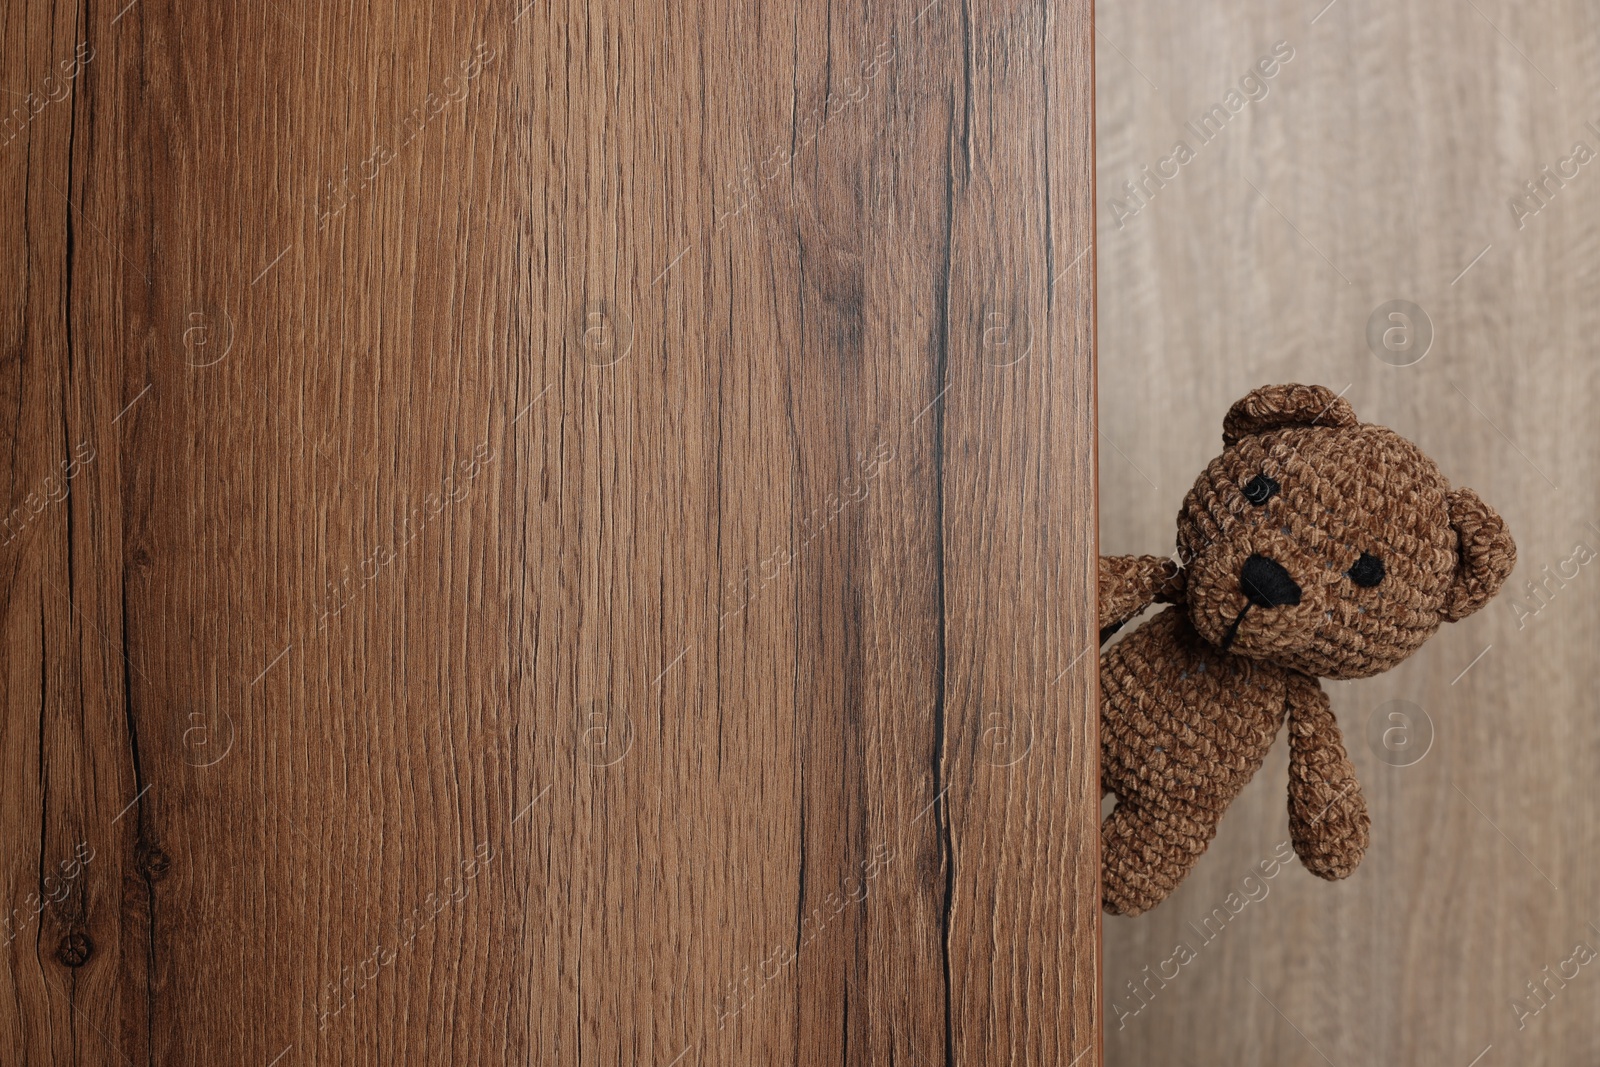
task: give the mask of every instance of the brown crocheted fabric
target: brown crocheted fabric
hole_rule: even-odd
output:
[[[1321,386],[1285,385],[1259,388],[1235,404],[1224,421],[1224,452],[1209,464],[1185,499],[1178,517],[1178,564],[1161,557],[1102,557],[1098,599],[1102,640],[1155,601],[1174,604],[1137,628],[1101,656],[1102,782],[1118,803],[1103,823],[1103,905],[1114,914],[1139,914],[1166,898],[1199,860],[1224,811],[1261,765],[1285,719],[1289,724],[1291,841],[1304,866],[1324,879],[1345,878],[1358,866],[1369,840],[1370,817],[1319,677],[1346,679],[1373,676],[1402,662],[1445,622],[1462,619],[1492,599],[1515,563],[1515,546],[1500,517],[1468,488],[1452,489],[1433,462],[1412,444],[1384,427],[1360,423],[1348,403]]]

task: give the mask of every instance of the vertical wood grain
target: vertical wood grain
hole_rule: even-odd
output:
[[[3,797],[8,934],[0,1042],[25,1063],[1096,1063],[1099,986],[1094,674],[1073,661],[1095,631],[1091,9],[945,0],[887,8],[617,2],[327,8],[292,0],[205,9],[139,0],[130,5],[5,9],[0,88],[61,96],[0,137],[4,255],[20,282],[0,300],[5,448]]]

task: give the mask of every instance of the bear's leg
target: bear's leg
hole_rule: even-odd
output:
[[[1159,813],[1148,807],[1137,797],[1120,797],[1114,809],[1102,824],[1102,899],[1105,910],[1114,914],[1138,915],[1164,900],[1191,870],[1215,833],[1215,818],[1170,807]]]

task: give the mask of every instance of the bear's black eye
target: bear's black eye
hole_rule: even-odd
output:
[[[1359,586],[1366,587],[1374,587],[1382,581],[1385,575],[1385,568],[1381,559],[1363,551],[1347,573],[1353,582]]]
[[[1251,504],[1258,507],[1265,505],[1268,500],[1280,490],[1280,484],[1265,474],[1259,474],[1243,487],[1244,496]]]

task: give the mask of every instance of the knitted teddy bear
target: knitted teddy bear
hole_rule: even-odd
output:
[[[1285,719],[1289,724],[1289,824],[1294,851],[1311,872],[1330,881],[1352,874],[1367,848],[1371,820],[1320,678],[1350,679],[1374,676],[1405,660],[1445,622],[1463,619],[1491,600],[1514,565],[1515,547],[1500,516],[1468,488],[1452,489],[1433,461],[1389,428],[1359,422],[1349,403],[1321,386],[1285,385],[1258,388],[1232,406],[1223,423],[1224,453],[1211,461],[1184,500],[1177,522],[1178,563],[1156,556],[1102,557],[1099,582],[1101,642],[1153,602],[1172,604],[1101,654],[1102,789],[1117,800],[1103,824],[1103,907],[1111,913],[1137,915],[1164,900],[1188,874],[1215,834],[1218,820],[1262,763]]]

